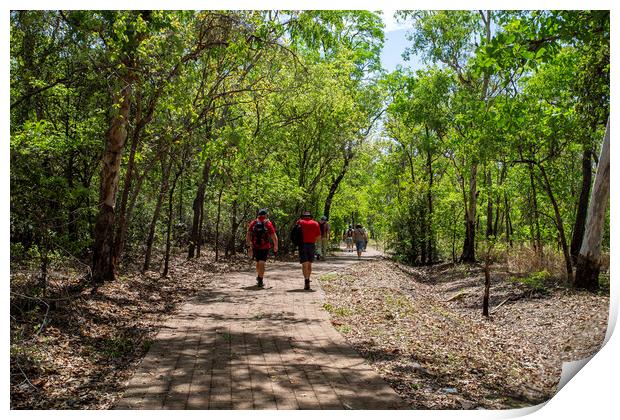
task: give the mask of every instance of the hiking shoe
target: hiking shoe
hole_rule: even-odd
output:
[[[264,287],[263,279],[259,277],[257,277],[257,286],[260,288]]]
[[[310,281],[309,279],[305,279],[304,291],[305,290],[310,290]]]

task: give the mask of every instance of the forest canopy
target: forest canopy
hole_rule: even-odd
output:
[[[477,262],[489,254],[491,248],[504,255],[529,250],[537,268],[559,258],[566,283],[593,290],[597,287],[601,252],[609,249],[608,195],[595,184],[605,174],[603,146],[609,114],[609,11],[399,11],[396,18],[409,27],[405,57],[419,57],[425,65],[417,71],[403,65],[390,73],[381,67],[384,27],[380,11],[21,11],[10,14],[10,247],[12,268],[28,266],[38,272],[34,295],[45,295],[50,264],[78,263],[88,284],[98,285],[133,267],[168,274],[169,255],[182,253],[189,259],[200,256],[205,247],[215,250],[215,259],[244,252],[245,227],[260,208],[267,208],[283,239],[303,210],[328,217],[337,241],[348,224],[363,224],[384,249],[408,264],[431,264],[441,261]],[[596,193],[601,209],[588,210]],[[283,240],[283,252],[291,250],[290,242]]]

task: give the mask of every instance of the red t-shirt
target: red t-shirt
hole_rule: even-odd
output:
[[[252,240],[253,247],[257,249],[271,249],[271,242],[268,240],[264,241],[259,245],[256,244],[256,239],[253,235],[253,228],[255,224],[258,220],[254,219],[249,225],[248,229],[250,233]],[[275,229],[271,221],[267,220],[265,224],[269,236],[276,234]]]
[[[319,224],[317,221],[310,219],[300,219],[298,222],[301,226],[303,241],[305,243],[314,243],[321,237],[321,233]]]

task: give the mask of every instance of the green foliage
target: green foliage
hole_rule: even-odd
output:
[[[513,281],[520,283],[526,286],[533,291],[539,293],[543,293],[547,292],[548,286],[548,282],[550,281],[551,277],[547,271],[544,270],[542,271],[530,273],[527,277],[521,278],[513,277]]]
[[[349,224],[360,223],[403,262],[422,264],[460,258],[466,234],[465,218],[474,196],[476,243],[494,238],[506,249],[518,244],[542,242],[542,246],[557,246],[559,218],[570,233],[582,179],[580,159],[586,149],[598,150],[609,111],[609,12],[598,11],[400,11],[396,15],[411,28],[406,56],[423,58],[429,65],[415,72],[404,67],[388,75],[380,69],[380,54],[384,39],[380,14],[367,11],[11,11],[10,91],[11,95],[11,262],[29,261],[42,267],[61,254],[90,263],[95,222],[100,209],[101,158],[122,87],[131,86],[127,141],[121,153],[116,213],[123,203],[127,229],[121,263],[131,263],[142,257],[151,222],[156,250],[163,250],[168,223],[171,227],[173,248],[187,247],[194,219],[202,220],[201,240],[233,254],[243,244],[246,224],[259,209],[267,206],[282,238],[304,208],[319,216],[328,210],[334,236],[339,239]],[[174,181],[170,216],[165,202]],[[202,206],[193,205],[202,187],[205,192]],[[115,213],[114,236],[122,215]]]

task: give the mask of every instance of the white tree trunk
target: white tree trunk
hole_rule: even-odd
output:
[[[594,186],[592,190],[587,215],[585,231],[583,240],[578,257],[577,270],[575,278],[575,287],[595,290],[598,286],[598,276],[600,269],[600,251],[606,211],[609,202],[610,186],[610,145],[609,120],[608,120],[598,165],[596,171]]]

